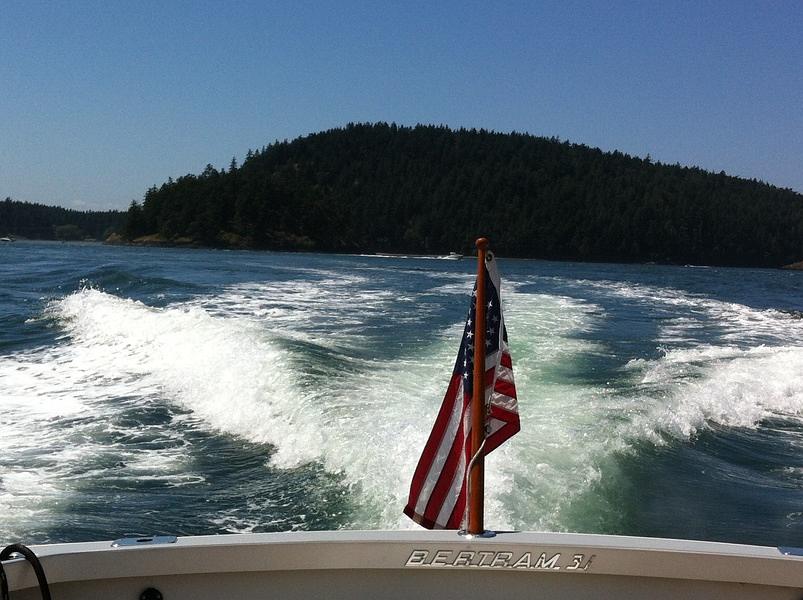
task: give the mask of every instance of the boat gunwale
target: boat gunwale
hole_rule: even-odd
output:
[[[161,576],[308,570],[403,570],[412,574],[417,571],[505,571],[523,574],[584,577],[588,574],[737,583],[782,587],[803,587],[803,556],[785,553],[781,548],[716,542],[568,533],[507,532],[490,539],[461,537],[454,531],[355,531],[266,533],[179,537],[175,543],[114,548],[111,541],[30,546],[41,559],[51,584],[107,579],[163,577]],[[583,555],[592,561],[586,570],[515,568],[511,566],[431,564],[431,559],[439,551],[452,557],[460,552],[513,553],[552,556],[558,552],[564,557]],[[37,587],[36,577],[22,558],[4,562],[12,591]],[[427,553],[430,563],[409,564],[414,551]]]

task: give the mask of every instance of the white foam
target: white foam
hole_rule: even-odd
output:
[[[340,276],[330,272],[318,272],[319,280],[298,280],[246,283],[230,286],[219,293],[197,299],[185,305],[202,309],[207,315],[250,322],[258,329],[266,329],[285,338],[296,339],[330,348],[344,348],[362,345],[360,337],[366,317],[386,314],[393,304],[405,300],[404,295],[396,294],[378,284],[372,286],[368,278],[354,275]],[[413,315],[418,319],[425,318],[427,312],[426,307]],[[338,335],[331,335],[334,329]]]
[[[215,429],[240,435],[252,441],[273,444],[278,449],[274,459],[278,464],[288,463],[285,448],[293,447],[291,464],[314,459],[318,454],[317,430],[307,425],[315,408],[305,403],[284,352],[273,344],[262,329],[249,320],[215,318],[203,309],[195,306],[154,309],[132,300],[118,298],[95,290],[84,290],[56,303],[52,309],[66,326],[73,340],[72,349],[78,355],[74,361],[96,374],[111,374],[115,379],[126,381],[138,380],[148,388],[158,388],[161,396],[191,410]]]
[[[55,346],[0,358],[0,388],[11,391],[0,398],[0,443],[22,440],[24,450],[49,456],[49,464],[33,470],[10,464],[0,476],[0,508],[31,524],[69,491],[71,477],[92,477],[92,471],[75,475],[76,465],[107,450],[91,433],[123,405],[172,404],[188,411],[196,425],[274,447],[273,465],[288,468],[316,460],[339,475],[354,495],[356,509],[347,527],[408,527],[412,524],[401,515],[413,470],[433,422],[453,366],[462,324],[453,324],[389,360],[365,358],[373,321],[391,320],[421,326],[429,320],[427,303],[417,301],[417,310],[405,310],[417,297],[393,294],[370,278],[315,270],[318,279],[239,284],[191,302],[155,308],[88,288],[52,303],[48,312],[64,328],[65,337]],[[607,316],[601,306],[575,298],[522,292],[523,287],[506,283],[503,296],[522,415],[522,432],[488,457],[487,522],[497,528],[571,529],[573,504],[583,496],[591,511],[616,510],[590,494],[611,463],[635,441],[662,443],[668,435],[685,440],[711,424],[754,428],[771,415],[798,420],[803,416],[803,349],[785,341],[797,324],[781,313],[757,310],[676,292],[616,283],[578,282],[641,302],[661,302],[668,314],[682,306],[685,314],[665,320],[661,338],[668,346],[661,358],[632,360],[623,370],[625,385],[593,385],[573,375],[583,368],[583,359],[607,350],[590,339]],[[157,452],[116,447],[126,465],[120,478],[158,477],[168,485],[191,485],[203,478],[188,466],[179,431],[162,426],[158,435],[176,436],[176,447]],[[314,376],[287,342],[300,341],[326,349],[349,368]],[[714,323],[722,328],[723,345],[683,347],[685,331]],[[428,293],[466,295],[469,276],[439,273]],[[233,531],[249,531],[265,524],[222,507],[218,525]],[[730,336],[741,341],[747,330],[780,340],[775,346],[751,347],[726,343]],[[65,427],[80,436],[80,441],[65,439]]]
[[[462,322],[442,331],[434,342],[417,350],[417,354],[397,359],[391,364],[367,363],[358,366],[356,375],[339,378],[329,387],[313,392],[320,397],[323,453],[321,459],[328,470],[342,473],[346,481],[361,497],[350,527],[414,527],[400,512],[406,500],[412,475],[447,386],[462,331]],[[584,388],[543,382],[545,372],[572,359],[576,355],[593,349],[593,344],[573,337],[600,314],[598,307],[567,298],[515,293],[510,285],[505,294],[506,318],[509,330],[519,333],[511,338],[517,382],[527,425],[514,442],[499,449],[490,457],[486,478],[488,491],[486,506],[488,518],[496,527],[515,527],[534,513],[530,509],[525,518],[510,493],[514,480],[530,472],[534,455],[552,466],[559,475],[548,481],[539,478],[536,484],[551,502],[564,505],[570,502],[571,482],[578,470],[588,471],[587,458],[599,448],[590,445],[568,456],[554,451],[553,443],[560,433],[583,427],[591,432],[597,423],[587,417],[583,405],[590,391]],[[581,488],[595,475],[586,473]],[[564,409],[570,399],[576,403],[571,409]]]
[[[688,316],[664,320],[660,340],[680,342],[681,348],[667,348],[659,359],[633,359],[622,370],[633,379],[595,388],[585,383],[572,384],[573,363],[582,356],[606,351],[582,339],[607,315],[593,304],[551,296],[512,296],[509,323],[522,416],[522,432],[489,458],[490,472],[506,475],[495,482],[501,491],[491,502],[496,518],[509,527],[560,530],[575,528],[578,499],[582,498],[582,511],[603,520],[605,511],[614,516],[618,509],[593,492],[604,473],[616,474],[616,458],[644,440],[661,445],[671,438],[687,440],[709,426],[757,428],[769,417],[803,421],[803,348],[788,344],[789,338],[799,340],[801,323],[776,310],[761,310],[673,291],[615,282],[581,282],[598,289],[647,304],[665,306],[668,315],[682,306]],[[718,327],[723,346],[699,345],[685,347],[690,329]],[[755,338],[774,340],[774,346],[750,346]],[[516,351],[517,341],[524,341],[524,351]],[[551,305],[559,319],[550,319]],[[540,339],[540,348],[526,347]],[[555,375],[555,366],[564,371]]]
[[[631,362],[629,369],[639,372],[641,386],[640,403],[643,408],[639,417],[634,420],[631,434],[661,443],[661,433],[686,440],[711,424],[733,427],[756,428],[765,419],[773,417],[803,421],[803,347],[788,346],[772,347],[762,346],[745,350],[733,347],[707,347],[667,351],[662,358],[654,361]]]
[[[204,478],[189,468],[181,431],[168,425],[150,426],[133,424],[122,430],[113,425],[115,416],[126,409],[167,402],[190,410],[205,427],[276,445],[275,463],[289,465],[318,458],[320,451],[313,407],[304,405],[295,385],[295,377],[281,350],[267,339],[265,332],[248,321],[213,317],[201,308],[182,306],[158,309],[87,288],[50,304],[48,312],[65,331],[64,339],[56,346],[0,357],[0,444],[15,451],[2,458],[0,480],[0,508],[6,517],[0,527],[3,537],[14,538],[17,532],[39,527],[35,522],[72,494],[77,480],[97,478],[99,471],[90,467],[93,458],[112,453],[121,466],[106,475],[125,480],[159,480],[170,486],[193,485]],[[155,441],[166,440],[166,444],[128,446],[125,435],[153,434]]]
[[[314,321],[337,321],[341,349],[356,344],[366,315],[381,314],[392,300],[385,294],[362,288],[350,304],[340,297],[342,286],[297,285],[259,284],[235,286],[214,297],[165,308],[153,308],[95,290],[84,290],[52,304],[50,310],[69,334],[69,343],[37,357],[41,364],[26,364],[27,368],[39,368],[37,394],[60,399],[65,391],[59,382],[62,371],[74,371],[70,386],[92,399],[126,396],[165,399],[189,410],[213,429],[275,446],[274,465],[289,468],[316,459],[332,472],[340,473],[360,498],[352,526],[410,526],[400,512],[418,456],[434,419],[451,372],[460,335],[460,323],[443,330],[431,344],[387,363],[350,357],[352,368],[308,385],[292,359],[276,342],[277,337],[299,335],[307,340],[318,338]],[[504,526],[516,523],[503,492],[539,452],[544,442],[580,425],[585,389],[571,390],[577,410],[555,412],[548,407],[567,404],[566,385],[541,382],[550,366],[559,365],[592,346],[571,336],[586,327],[598,308],[565,298],[517,294],[510,285],[505,294],[508,327],[520,334],[512,338],[517,380],[523,399],[539,398],[528,410],[530,425],[507,464],[489,473],[489,515]],[[564,493],[572,465],[557,464],[552,468],[566,475],[549,484],[553,500]],[[128,469],[133,477],[150,472],[165,473],[174,479],[180,471],[142,462],[143,469]],[[555,463],[548,447],[538,463]],[[58,364],[56,376],[41,375]]]
[[[239,285],[187,304],[156,308],[94,290],[83,290],[51,304],[50,311],[69,335],[62,345],[0,364],[31,379],[20,388],[31,390],[19,405],[41,406],[46,418],[61,419],[100,410],[105,415],[115,407],[102,404],[110,398],[132,398],[132,402],[169,401],[192,411],[193,417],[212,429],[274,446],[273,464],[289,468],[314,459],[341,476],[358,499],[350,527],[412,527],[401,514],[415,465],[435,417],[453,365],[461,330],[459,322],[441,331],[432,342],[388,363],[349,355],[348,348],[359,346],[365,319],[387,312],[393,299],[361,282],[357,291],[332,282],[321,287],[308,283]],[[506,286],[504,298],[524,421],[523,433],[489,458],[487,508],[489,521],[498,527],[533,526],[560,527],[562,508],[599,476],[594,455],[605,451],[608,438],[597,434],[600,423],[588,410],[594,391],[580,384],[566,384],[559,372],[581,354],[594,350],[593,344],[576,337],[602,315],[599,307],[568,298],[517,293],[514,286]],[[311,384],[277,340],[294,337],[337,348],[352,366]],[[173,486],[187,481],[179,453],[141,453],[126,458],[127,469],[120,477],[158,476]],[[35,445],[49,444],[57,467],[39,477],[40,483],[49,481],[63,491],[66,471],[81,460],[48,438],[59,436],[57,428],[40,430]],[[257,524],[225,516],[226,528],[245,531]],[[76,449],[90,456],[103,450],[90,442]],[[537,498],[536,507],[521,511],[522,497]],[[19,425],[20,432],[30,429],[35,410]],[[340,331],[336,342],[326,335],[334,326]],[[575,444],[575,435],[584,435],[586,444]],[[512,492],[514,479],[525,483]]]
[[[667,320],[663,325],[658,341],[662,343],[697,342],[697,338],[692,334],[694,330],[706,329],[709,334],[720,338],[724,344],[757,344],[766,339],[794,343],[803,337],[803,319],[792,319],[789,314],[773,309],[757,309],[741,304],[714,299],[701,294],[689,292],[668,286],[653,286],[629,282],[605,280],[574,280],[559,278],[551,278],[566,286],[601,291],[608,295],[633,301],[648,306],[662,314]]]
[[[598,481],[604,459],[623,445],[615,435],[617,414],[607,402],[605,389],[597,389],[581,380],[571,381],[572,366],[585,355],[603,350],[584,336],[606,316],[600,307],[591,303],[565,297],[507,292],[504,297],[522,424],[521,432],[491,455],[488,460],[488,521],[498,528],[521,528],[545,530],[562,530],[572,527],[567,513],[576,499]]]

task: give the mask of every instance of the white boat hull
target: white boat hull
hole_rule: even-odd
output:
[[[705,542],[575,534],[529,533],[504,533],[490,539],[467,539],[453,532],[385,531],[354,532],[344,531],[186,537],[169,544],[112,547],[111,542],[99,542],[32,546],[45,569],[53,597],[60,600],[137,599],[147,587],[157,589],[165,600],[296,598],[404,598],[467,598],[630,599],[724,599],[801,600],[803,596],[803,556],[776,548]],[[14,600],[40,598],[35,573],[24,560],[4,562]]]

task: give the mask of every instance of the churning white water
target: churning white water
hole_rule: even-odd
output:
[[[414,526],[401,515],[412,473],[438,408],[454,362],[471,281],[468,273],[396,270],[394,282],[383,281],[384,269],[368,264],[342,272],[321,266],[297,269],[289,279],[238,281],[179,301],[156,304],[88,287],[52,299],[35,318],[57,333],[51,343],[0,354],[0,446],[15,449],[0,473],[0,509],[6,516],[0,530],[5,537],[47,530],[81,487],[90,480],[151,480],[165,495],[200,494],[217,476],[198,462],[196,432],[261,446],[266,478],[320,464],[349,502],[329,526],[398,528]],[[762,309],[650,283],[518,273],[504,281],[503,297],[520,400],[522,431],[488,458],[487,522],[497,528],[572,530],[580,524],[617,522],[617,507],[605,490],[625,476],[618,462],[644,447],[691,443],[710,427],[756,429],[769,419],[782,419],[803,430],[803,321],[773,308]],[[255,506],[239,516],[237,506],[210,506],[208,521],[232,532],[271,522],[270,508],[251,498]],[[116,419],[121,411],[157,411],[165,416],[149,423]],[[649,322],[648,337],[635,340],[628,329]],[[305,498],[295,497],[286,509],[302,511]]]

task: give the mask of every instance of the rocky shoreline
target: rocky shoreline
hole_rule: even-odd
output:
[[[113,245],[148,246],[157,247],[204,247],[189,237],[177,237],[173,239],[169,239],[157,234],[143,236],[130,240],[124,239],[121,235],[114,233],[104,240],[104,244]]]
[[[300,251],[315,251],[315,242],[306,236],[300,236],[282,232],[272,232],[268,237],[269,244],[267,246],[254,244],[252,239],[229,232],[220,232],[214,244],[205,244],[191,237],[179,236],[168,238],[157,233],[142,236],[129,240],[116,233],[109,236],[103,243],[111,245],[121,245],[155,247],[217,248],[222,249],[245,250]]]

